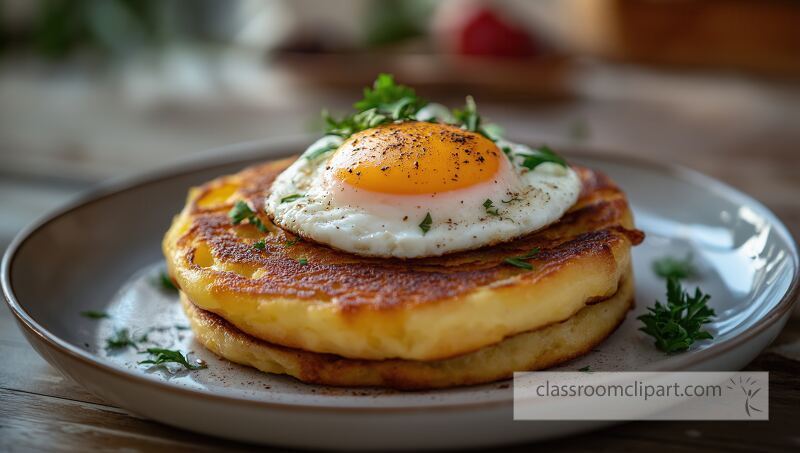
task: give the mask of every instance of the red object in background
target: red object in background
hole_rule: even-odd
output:
[[[515,24],[507,22],[498,14],[488,8],[479,8],[467,15],[462,23],[456,30],[456,51],[461,54],[468,55],[509,57],[527,57],[537,55],[539,50],[533,37],[525,30]]]

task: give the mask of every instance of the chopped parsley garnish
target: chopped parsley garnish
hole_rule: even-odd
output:
[[[523,158],[522,166],[532,170],[542,163],[550,162],[566,167],[567,165],[566,161],[562,157],[555,153],[552,149],[545,145],[533,150],[533,153],[519,153],[518,155]]]
[[[113,335],[106,339],[106,350],[113,350],[125,348],[130,347],[136,347],[136,342],[131,338],[129,330],[125,328],[115,330]]]
[[[415,92],[412,88],[395,83],[393,75],[383,73],[378,75],[371,88],[365,88],[363,94],[363,99],[354,104],[354,108],[362,112],[371,109],[375,109],[381,113],[392,116],[396,120],[406,118],[411,118],[418,110],[424,106],[427,102],[417,96]]]
[[[169,275],[165,271],[161,271],[159,275],[158,281],[163,289],[167,291],[171,291],[173,292],[178,290],[178,289]]]
[[[392,75],[388,74],[380,74],[373,84],[372,88],[364,88],[364,97],[353,105],[357,113],[348,115],[340,119],[333,118],[327,112],[323,112],[326,134],[336,135],[346,138],[358,132],[384,124],[399,121],[414,120],[416,113],[428,102],[417,96],[412,88],[396,83]]]
[[[291,202],[304,197],[304,195],[300,194],[291,194],[280,199],[280,203]]]
[[[308,259],[304,257],[302,258],[300,258],[296,261],[301,265],[307,265],[308,263]]]
[[[663,257],[652,262],[652,271],[658,276],[665,279],[674,278],[680,280],[689,278],[696,275],[697,271],[692,262],[692,256],[690,252],[686,257],[682,259],[670,256]]]
[[[228,214],[228,215],[231,220],[233,225],[238,225],[246,220],[260,231],[264,233],[268,231],[265,225],[261,221],[256,213],[249,206],[245,201],[239,199]]]
[[[149,348],[145,351],[150,354],[150,358],[146,360],[138,362],[140,364],[150,364],[156,366],[163,365],[169,363],[177,363],[189,370],[195,370],[207,368],[207,366],[204,362],[200,361],[196,364],[190,363],[185,355],[179,351],[160,348]]]
[[[481,125],[481,118],[477,111],[477,107],[473,97],[467,95],[464,109],[454,109],[452,113],[457,122],[459,123],[463,129],[473,132],[479,132]]]
[[[501,200],[501,203],[505,204],[509,204],[515,201],[519,201],[521,199],[515,196],[507,200]]]
[[[264,239],[261,239],[253,244],[253,247],[259,250],[265,250],[266,248],[266,244]]]
[[[499,214],[497,208],[493,203],[491,199],[487,199],[483,204],[483,208],[484,207],[487,214],[493,216],[499,216]]]
[[[238,225],[245,220],[248,220],[252,216],[256,214],[249,206],[245,201],[239,200],[233,207],[229,212],[228,215],[234,225]]]
[[[524,261],[534,257],[540,252],[539,248],[535,248],[531,250],[531,251],[524,255],[504,259],[505,263],[527,270],[533,270],[533,265],[526,261]]]
[[[379,114],[374,108],[366,111],[346,116],[340,120],[335,119],[326,112],[322,112],[325,123],[325,134],[336,135],[346,138],[358,132],[375,127],[382,124],[390,122],[389,118],[384,115]]]
[[[422,222],[418,225],[421,230],[422,230],[424,236],[430,229],[432,224],[432,218],[430,212],[428,212]]]
[[[583,372],[591,372],[590,367],[591,366],[584,366],[586,367],[579,368],[578,371]]]
[[[109,314],[103,311],[89,310],[81,312],[82,316],[90,319],[94,319],[96,320],[101,319],[110,318]]]
[[[463,129],[472,132],[478,133],[493,141],[499,139],[502,132],[501,127],[491,124],[482,125],[482,117],[478,114],[476,104],[472,96],[467,96],[464,109],[455,109],[451,112],[456,121],[456,125],[458,125]]]
[[[657,301],[653,307],[648,307],[648,313],[637,318],[645,325],[638,329],[653,337],[657,348],[669,354],[686,351],[695,341],[714,338],[708,331],[702,329],[703,325],[709,323],[716,314],[707,304],[711,296],[703,293],[697,287],[694,296],[690,296],[683,288],[679,280],[675,278],[667,278],[667,303],[663,305]]]
[[[303,241],[302,240],[300,237],[296,237],[296,238],[288,240],[287,239],[284,243],[284,246],[289,247],[293,246],[299,242]]]

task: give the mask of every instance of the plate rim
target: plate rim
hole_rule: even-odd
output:
[[[302,134],[277,137],[234,144],[211,149],[178,159],[172,163],[153,170],[113,179],[94,185],[63,205],[49,211],[32,222],[15,235],[5,251],[0,266],[0,283],[5,300],[21,327],[48,347],[101,371],[138,384],[145,384],[167,392],[175,392],[195,398],[199,397],[219,403],[245,404],[268,408],[294,411],[363,413],[368,412],[388,413],[428,411],[447,411],[502,406],[510,403],[512,398],[472,403],[458,403],[446,405],[426,405],[378,407],[370,406],[336,406],[256,400],[230,395],[221,395],[175,385],[118,368],[71,344],[46,329],[24,310],[14,294],[11,276],[14,260],[18,251],[27,240],[50,223],[83,207],[128,190],[180,176],[246,161],[263,156],[266,160],[288,155],[285,151],[291,147],[302,149],[303,144],[312,142],[314,135]],[[671,370],[671,364],[678,363],[688,366],[702,362],[727,352],[759,334],[784,317],[795,303],[800,289],[800,261],[796,240],[780,219],[765,205],[751,196],[715,178],[683,166],[610,151],[596,147],[563,145],[564,154],[572,158],[601,159],[637,167],[644,167],[664,174],[696,183],[743,204],[752,204],[761,210],[788,244],[795,269],[789,287],[775,306],[741,334],[695,353],[688,357],[676,356],[660,361],[659,366],[649,367],[643,371]]]

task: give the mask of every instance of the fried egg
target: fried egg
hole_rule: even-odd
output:
[[[496,143],[482,135],[447,124],[417,121],[382,125],[356,133],[345,140],[332,136],[324,137],[314,144],[295,162],[275,179],[265,204],[267,212],[275,224],[300,236],[347,252],[366,256],[408,258],[432,256],[487,246],[537,231],[557,221],[576,201],[580,192],[580,179],[571,168],[547,162],[530,169],[514,163],[516,145],[502,146],[510,151],[508,156]]]

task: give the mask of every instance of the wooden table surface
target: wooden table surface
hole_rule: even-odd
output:
[[[755,196],[785,221],[795,238],[800,232],[800,89],[795,84],[718,75],[679,76],[636,69],[599,67],[574,82],[580,96],[570,100],[540,104],[480,104],[483,112],[505,126],[510,137],[543,139],[557,143],[581,140],[584,145],[686,165],[718,178]],[[0,75],[0,186],[0,249],[4,248],[14,233],[34,217],[73,196],[97,180],[150,169],[195,150],[260,137],[303,131],[310,115],[322,105],[322,101],[309,99],[292,104],[280,99],[258,107],[219,103],[211,110],[164,107],[131,108],[113,88],[97,88],[72,98],[69,108],[49,103],[60,89],[22,70]],[[0,451],[151,451],[255,450],[263,448],[206,437],[148,421],[101,400],[58,373],[33,351],[19,332],[5,304],[0,311]],[[799,451],[800,445],[800,320],[796,311],[781,336],[746,369],[770,371],[770,422],[636,422],[544,444],[513,447],[520,450],[587,451],[640,449],[690,451]],[[33,119],[50,126],[32,131]],[[285,90],[284,97],[300,99],[300,94]],[[580,137],[573,134],[576,123],[584,129]],[[219,122],[220,114],[234,120]]]

